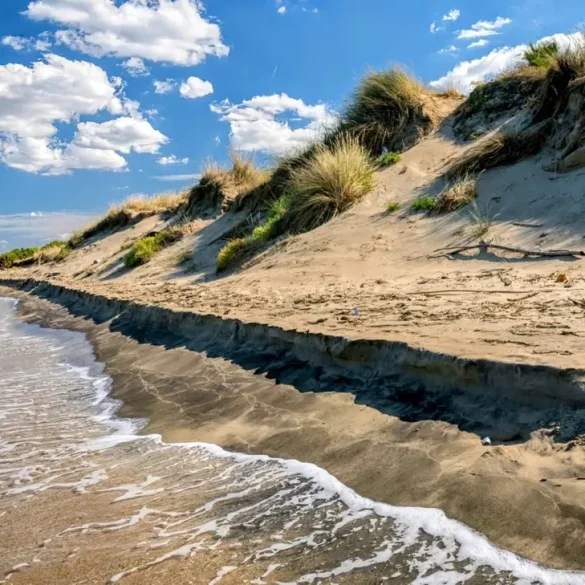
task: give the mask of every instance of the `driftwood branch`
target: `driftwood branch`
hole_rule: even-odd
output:
[[[465,251],[474,250],[487,251],[488,248],[521,254],[525,256],[548,257],[554,257],[585,256],[585,251],[565,250],[558,250],[538,251],[499,245],[481,241],[479,244],[459,247],[450,247],[437,249],[435,252],[444,252],[441,254],[430,256],[430,258],[435,258],[455,255]]]

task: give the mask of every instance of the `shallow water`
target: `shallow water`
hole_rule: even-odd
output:
[[[363,499],[316,465],[225,452],[216,446],[199,444],[165,445],[158,436],[140,436],[141,421],[116,418],[117,403],[108,398],[110,381],[81,333],[43,329],[17,321],[14,301],[0,298],[0,583],[44,584],[107,583],[207,584],[397,584],[516,583],[585,584],[585,574],[547,570],[492,546],[485,538],[435,510],[393,507]]]

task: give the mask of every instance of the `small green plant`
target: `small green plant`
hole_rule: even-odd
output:
[[[386,204],[386,212],[388,213],[392,213],[398,210],[399,208],[399,203],[394,201],[391,201]]]
[[[161,231],[153,235],[142,238],[136,241],[133,245],[131,250],[124,258],[124,263],[127,268],[131,268],[145,264],[150,261],[153,256],[165,248],[171,245],[183,237],[183,233],[180,228],[172,227]]]
[[[415,211],[431,211],[435,209],[436,203],[436,199],[431,196],[423,196],[415,200],[411,205],[411,209]]]
[[[481,240],[491,229],[495,220],[500,215],[490,213],[490,204],[484,209],[475,201],[467,214],[467,220],[469,224],[470,232],[471,236],[476,239]]]
[[[238,238],[230,241],[219,252],[216,266],[218,273],[228,268],[236,258],[246,251],[262,245],[277,235],[279,223],[289,210],[291,200],[289,195],[284,195],[272,202],[267,211],[265,222],[255,227],[251,234],[244,238]]]
[[[535,44],[530,43],[529,47],[524,53],[524,57],[525,59],[531,67],[546,68],[551,65],[559,54],[559,47],[557,41],[552,41]]]
[[[244,238],[238,238],[230,241],[221,249],[218,255],[216,266],[218,272],[225,270],[229,267],[238,254],[240,254],[245,247],[246,243]]]
[[[395,152],[387,152],[381,155],[378,159],[378,164],[382,167],[388,167],[398,163],[401,159],[401,155]]]

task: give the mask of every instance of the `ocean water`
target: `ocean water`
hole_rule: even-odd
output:
[[[0,583],[67,585],[86,583],[171,584],[402,584],[427,585],[484,584],[585,584],[585,574],[548,570],[496,547],[479,534],[433,509],[395,507],[362,498],[322,469],[307,463],[225,452],[217,446],[202,444],[164,444],[159,436],[140,436],[145,421],[121,419],[114,414],[120,405],[108,397],[112,382],[104,373],[103,365],[95,361],[90,344],[81,333],[45,329],[17,321],[14,300],[0,298]]]

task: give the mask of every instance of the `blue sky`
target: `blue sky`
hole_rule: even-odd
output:
[[[378,0],[148,0],[12,0],[0,4],[0,250],[64,234],[127,195],[175,190],[193,183],[207,157],[226,162],[230,146],[265,160],[301,145],[332,120],[364,71],[399,63],[434,87],[453,85],[466,92],[474,81],[484,79],[519,59],[523,44],[555,34],[570,35],[585,18],[585,2],[572,0],[465,1],[413,0],[407,3]]]

